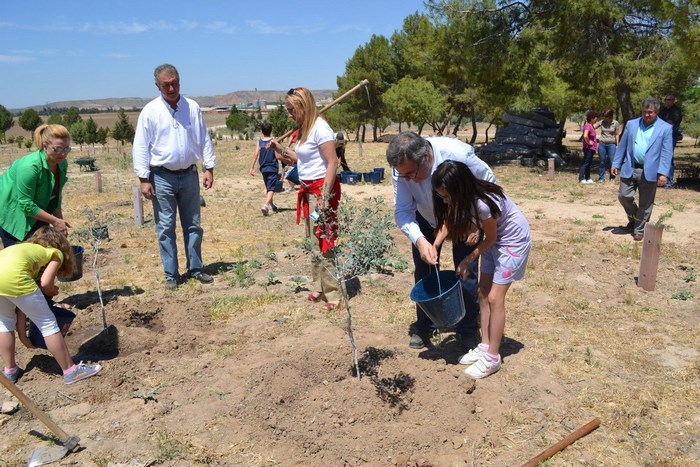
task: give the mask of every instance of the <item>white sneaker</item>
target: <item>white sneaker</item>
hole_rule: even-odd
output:
[[[458,362],[463,365],[471,365],[475,363],[480,359],[486,355],[485,351],[481,349],[482,348],[478,346],[472,349],[467,353],[461,356]]]
[[[261,213],[262,211],[263,216],[267,216],[268,215],[270,210],[270,206],[268,204],[264,204],[261,208]]]
[[[595,184],[595,182],[591,179],[587,179],[585,183],[588,184]]]
[[[585,180],[580,180],[579,183],[582,184],[587,184],[587,181]]]
[[[473,378],[478,379],[484,378],[498,371],[501,367],[501,358],[499,354],[498,361],[494,362],[487,356],[483,357],[463,371],[468,375]]]

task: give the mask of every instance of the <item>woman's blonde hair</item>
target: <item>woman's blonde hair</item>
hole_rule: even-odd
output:
[[[58,275],[62,277],[69,277],[73,274],[75,267],[75,259],[72,248],[66,236],[51,226],[45,225],[36,230],[26,241],[26,242],[59,249],[63,254],[63,261],[58,271]]]
[[[308,135],[311,129],[315,123],[319,115],[315,100],[312,94],[307,88],[300,87],[290,89],[285,99],[285,102],[291,105],[295,110],[302,109],[304,113],[303,120],[300,129],[300,136],[299,140],[300,144],[305,142]]]
[[[44,145],[49,143],[50,139],[70,139],[70,133],[63,125],[57,124],[42,124],[34,131],[34,143],[38,149],[43,149]]]

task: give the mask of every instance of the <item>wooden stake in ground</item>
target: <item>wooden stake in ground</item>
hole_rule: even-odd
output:
[[[646,223],[644,231],[642,251],[637,285],[647,291],[654,291],[656,280],[660,255],[660,249],[663,230],[664,226],[662,225],[657,226],[650,223]]]
[[[548,180],[554,180],[555,166],[555,158],[548,158]]]
[[[588,434],[599,426],[601,422],[599,418],[595,418],[595,419],[575,431],[551,447],[541,453],[524,464],[522,467],[536,467],[539,463],[544,461],[553,455],[564,449],[568,446],[572,444],[577,440]]]
[[[102,184],[101,173],[100,171],[96,171],[94,177],[95,175],[95,180],[96,192],[101,193],[102,191]]]
[[[132,196],[134,211],[134,222],[137,227],[143,225],[143,204],[140,189],[141,188],[137,186],[132,188]]]

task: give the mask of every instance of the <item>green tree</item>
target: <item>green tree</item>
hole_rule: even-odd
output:
[[[382,97],[388,88],[397,81],[397,70],[392,57],[389,40],[384,36],[373,35],[368,43],[358,48],[346,65],[345,74],[337,78],[338,90],[338,95],[345,93],[364,79],[370,81],[365,92],[359,92],[348,98],[345,102],[344,108],[349,112],[355,114],[354,119],[358,121],[363,125],[368,122],[373,123],[373,141],[377,141],[380,117],[385,116],[386,110]],[[361,140],[364,141],[364,128],[363,126]]]
[[[4,142],[6,142],[5,136],[7,131],[14,126],[14,119],[12,114],[7,108],[0,104],[0,139]]]
[[[121,144],[122,148],[127,141],[132,143],[135,133],[135,128],[130,122],[126,113],[123,109],[119,109],[118,116],[114,128],[111,133],[113,138]]]
[[[624,120],[638,116],[640,103],[648,94],[661,94],[666,89],[685,89],[697,79],[700,67],[700,36],[698,3],[691,0],[672,1],[604,0],[592,3],[586,0],[546,0],[522,2],[450,2],[450,9],[445,8],[447,2],[429,0],[430,7],[445,14],[448,10],[464,17],[489,17],[495,14],[511,18],[500,34],[511,38],[518,50],[519,60],[504,60],[508,63],[516,63],[529,73],[520,80],[520,74],[515,75],[524,86],[522,96],[542,96],[548,82],[559,82],[570,91],[570,107],[599,108],[609,105],[611,94],[615,99]],[[538,64],[546,64],[555,74],[541,73]]]
[[[483,2],[452,0],[440,4],[439,8],[433,5],[439,2],[428,2],[428,9],[432,14],[436,30],[432,53],[434,57],[431,62],[431,82],[447,96],[454,113],[454,131],[455,135],[464,118],[470,118],[472,127],[472,144],[476,137],[476,118],[480,112],[493,122],[512,101],[523,92],[525,71],[522,64],[513,57],[513,36],[508,33],[513,19],[509,9],[495,9],[495,2]],[[417,45],[412,43],[413,50],[420,45],[420,40]],[[480,8],[484,11],[473,12]]]
[[[72,125],[69,130],[70,132],[71,138],[73,142],[79,144],[82,151],[82,147],[86,142],[86,126],[84,121],[80,120]]]
[[[288,117],[286,107],[283,103],[268,113],[268,120],[272,126],[272,134],[277,137],[284,134],[295,127],[295,122]]]
[[[246,129],[249,119],[246,114],[242,112],[234,105],[231,110],[226,120],[226,126],[230,129],[232,133],[235,132],[239,134],[243,133]]]
[[[27,108],[20,116],[18,120],[20,127],[29,132],[32,133],[42,124],[42,120],[38,113],[35,109],[31,108]]]
[[[93,146],[97,142],[97,138],[98,128],[93,118],[89,117],[87,121],[85,121],[85,143]]]
[[[63,124],[66,128],[70,128],[73,124],[83,120],[79,113],[79,109],[73,106],[68,109],[63,117]]]
[[[61,115],[58,111],[54,110],[55,111],[52,111],[47,121],[48,124],[56,124],[63,125],[63,119]]]
[[[440,122],[444,121],[448,108],[447,97],[439,91],[426,78],[418,78],[404,77],[387,91],[383,97],[387,110],[388,116],[399,123],[405,122],[419,126],[419,133],[424,124],[428,124],[437,132],[440,128]]]
[[[258,107],[253,113],[247,116],[247,125],[245,131],[246,135],[246,139],[251,140],[259,129],[262,122],[263,118],[261,110]]]
[[[110,132],[109,128],[104,127],[100,127],[97,131],[96,140],[95,142],[102,145],[103,147],[107,145],[108,139]]]

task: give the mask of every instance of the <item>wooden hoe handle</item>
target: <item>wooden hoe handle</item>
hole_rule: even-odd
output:
[[[322,114],[338,103],[344,100],[358,90],[364,86],[367,86],[370,82],[366,79],[364,79],[354,87],[328,104],[326,106],[319,110],[319,114]],[[278,141],[282,141],[288,137],[293,133],[294,129],[293,129],[275,139]]]
[[[596,418],[591,421],[570,434],[554,445],[544,451],[521,466],[523,467],[536,467],[541,462],[569,446],[598,427],[601,422],[599,418]]]
[[[75,449],[80,438],[70,436],[64,431],[29,399],[16,385],[3,376],[0,376],[0,383],[12,393],[30,412],[50,429],[59,439],[63,445],[71,451]]]

